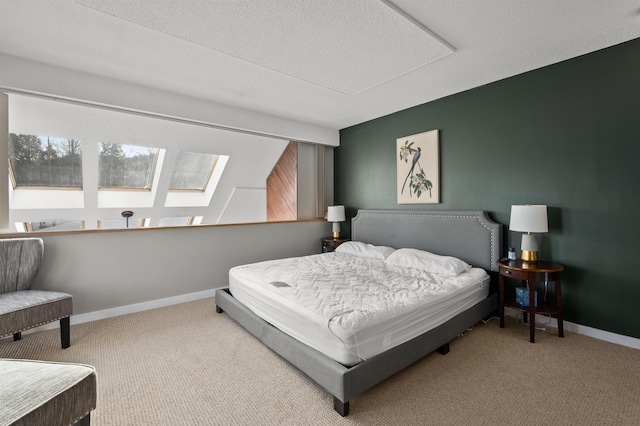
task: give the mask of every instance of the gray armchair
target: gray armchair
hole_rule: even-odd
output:
[[[43,240],[36,238],[16,238],[14,239],[0,239],[0,338],[12,334],[15,341],[20,340],[22,331],[54,321],[60,320],[61,345],[63,349],[70,347],[70,317],[72,313],[72,296],[67,293],[37,290],[31,290],[31,285],[38,272],[44,252]]]

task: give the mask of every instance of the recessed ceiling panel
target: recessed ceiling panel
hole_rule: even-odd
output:
[[[247,0],[225,1],[197,0],[177,1],[139,0],[75,0],[79,4],[84,5],[113,16],[258,65],[344,94],[354,95],[381,84],[452,53],[452,49],[433,35],[425,28],[405,16],[389,4],[380,0]]]

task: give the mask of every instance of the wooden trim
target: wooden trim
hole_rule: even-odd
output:
[[[290,220],[295,220],[298,213],[297,196],[298,152],[297,142],[290,142],[282,154],[280,158],[267,178],[266,186],[267,190],[267,221]]]
[[[134,232],[159,231],[182,228],[195,230],[200,228],[215,227],[250,226],[269,224],[297,223],[314,222],[327,222],[320,217],[315,219],[291,220],[264,222],[253,222],[233,224],[201,224],[187,225],[144,227],[113,229],[89,229],[47,232],[37,232],[29,233],[28,237],[43,236],[70,235],[78,234],[91,233],[120,232]],[[0,238],[24,238],[26,233],[20,232],[12,233],[0,233]]]

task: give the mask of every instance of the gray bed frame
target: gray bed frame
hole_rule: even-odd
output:
[[[225,312],[264,344],[305,374],[334,397],[334,409],[342,416],[348,415],[350,400],[379,383],[436,350],[443,354],[448,352],[450,342],[467,329],[497,310],[497,296],[494,291],[487,298],[443,324],[411,340],[351,367],[347,367],[284,333],[259,317],[235,299],[226,288],[216,290],[216,309],[218,313]],[[377,245],[384,245],[396,248],[404,247],[421,249],[444,255],[455,256],[476,267],[481,267],[489,272],[495,282],[498,261],[501,255],[502,225],[492,221],[483,211],[364,210],[360,210],[352,220],[351,239]]]

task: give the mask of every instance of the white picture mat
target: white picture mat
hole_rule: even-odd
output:
[[[428,204],[440,202],[439,186],[439,131],[435,130],[402,137],[396,140],[397,184],[397,204]]]

